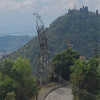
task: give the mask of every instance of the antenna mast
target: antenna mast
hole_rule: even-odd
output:
[[[70,39],[71,41],[70,36],[68,36],[67,41],[67,48],[72,49],[73,48],[73,44],[70,43]]]
[[[73,9],[77,10],[76,9],[76,5],[73,5]]]
[[[83,6],[83,0],[82,1],[82,8]]]

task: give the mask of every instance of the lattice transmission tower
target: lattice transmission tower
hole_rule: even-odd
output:
[[[43,85],[45,81],[47,76],[48,76],[46,72],[48,71],[46,71],[48,67],[49,57],[48,44],[48,40],[45,33],[46,29],[45,30],[44,26],[41,16],[37,13],[32,14],[35,15],[36,15],[36,27],[38,35],[39,45],[40,45],[40,49],[39,53],[37,57],[37,73],[38,79],[41,85]]]

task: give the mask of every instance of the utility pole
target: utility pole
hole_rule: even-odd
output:
[[[61,63],[59,75],[60,76],[59,79],[59,84],[61,82],[62,72],[61,68],[63,63],[62,62],[62,56],[61,54],[60,65]]]

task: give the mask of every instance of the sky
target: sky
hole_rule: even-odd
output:
[[[45,27],[49,27],[50,24],[58,17],[63,15],[67,12],[70,7],[72,10],[75,4],[77,9],[78,9],[83,6],[81,5],[88,6],[89,8],[89,10],[94,12],[98,9],[100,12],[100,0],[0,0],[0,35],[36,35],[36,16],[33,15],[33,13],[38,12],[41,16],[43,20],[44,25]]]

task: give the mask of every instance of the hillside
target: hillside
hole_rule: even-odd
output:
[[[12,52],[18,49],[27,43],[31,38],[28,36],[13,36],[9,35],[7,36],[0,36],[0,50],[5,50],[11,52]]]
[[[88,8],[86,7],[84,7],[79,10],[72,9],[72,10],[69,9],[68,13],[64,15],[59,17],[53,22],[52,23],[46,32],[47,33],[49,49],[50,51],[50,56],[51,58],[57,53],[67,48],[67,43],[66,41],[69,36],[70,36],[71,42],[73,45],[73,49],[76,49],[81,55],[86,57],[87,58],[91,56],[94,56],[94,50],[96,47],[96,43],[98,46],[98,50],[100,47],[100,40],[99,42],[100,36],[100,14],[93,12],[88,11]],[[38,40],[36,35],[30,42],[29,42],[17,51],[7,56],[7,57],[14,58],[18,57],[19,56],[23,56],[31,59],[31,63],[32,62],[35,60],[36,56],[38,53],[39,49],[39,45]]]
[[[6,36],[0,36],[0,59],[5,55],[6,55],[17,50],[27,43],[30,39],[31,41],[31,37],[27,36],[15,36],[10,35]]]

